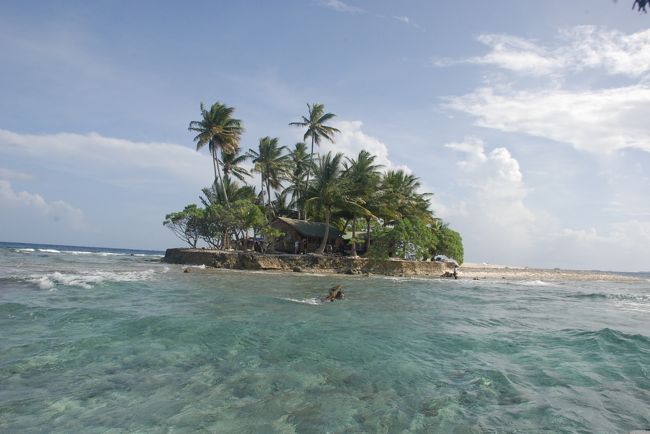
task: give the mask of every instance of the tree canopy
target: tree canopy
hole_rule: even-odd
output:
[[[202,206],[188,205],[181,211],[168,214],[162,223],[181,239],[194,248],[201,239],[209,247],[219,249],[233,247],[248,250],[252,241],[258,249],[273,248],[272,239],[280,234],[269,225],[277,217],[306,218],[309,209],[310,221],[325,222],[326,233],[316,251],[323,254],[327,244],[330,224],[343,233],[350,229],[348,252],[355,257],[360,242],[366,255],[382,258],[394,257],[423,260],[442,253],[462,263],[464,254],[461,235],[433,215],[430,201],[431,193],[422,191],[422,185],[417,175],[400,170],[389,170],[376,163],[376,156],[364,149],[355,156],[327,153],[322,155],[314,153],[313,146],[325,140],[334,141],[339,130],[327,124],[336,116],[326,112],[323,103],[308,104],[308,115],[290,125],[305,128],[304,139],[311,142],[311,154],[304,142],[295,143],[292,149],[280,144],[278,137],[265,136],[260,138],[257,146],[243,153],[238,146],[243,130],[241,121],[233,117],[234,108],[218,102],[207,109],[201,104],[201,120],[191,122],[189,129],[198,134],[193,138],[198,150],[207,145],[213,158],[215,181],[211,186],[203,188],[200,198]],[[250,184],[251,172],[259,174],[261,182],[258,189]],[[362,238],[357,237],[359,230],[363,232]]]

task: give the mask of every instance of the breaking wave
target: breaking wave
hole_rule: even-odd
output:
[[[312,298],[301,299],[287,298],[281,298],[279,299],[284,300],[296,303],[312,305],[319,305],[323,304],[322,300],[319,298],[316,297]]]
[[[107,271],[96,271],[85,273],[76,274],[72,273],[57,272],[49,273],[45,275],[32,275],[26,281],[36,284],[40,289],[49,290],[54,290],[58,286],[63,286],[78,287],[86,289],[90,289],[97,285],[107,282],[130,282],[148,280],[154,276],[155,270],[145,270],[143,271],[111,272]]]
[[[553,286],[557,286],[553,283],[540,280],[525,280],[527,281],[523,281],[513,282],[516,284],[524,286],[544,287]]]
[[[48,248],[14,248],[12,252],[25,254],[40,253],[58,254],[79,256],[86,255],[90,255],[104,257],[125,256],[142,257],[161,258],[165,255],[154,253],[141,253],[119,252],[94,251],[78,250],[63,250]]]

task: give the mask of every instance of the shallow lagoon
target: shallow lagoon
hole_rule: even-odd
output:
[[[623,432],[650,427],[650,284],[646,279],[635,282],[451,281],[215,271],[193,268],[186,274],[181,267],[158,263],[159,257],[143,252],[71,250],[4,245],[0,254],[0,431],[104,432],[108,431],[257,433],[374,432]],[[325,304],[315,303],[330,285],[342,282],[346,291],[345,301]]]

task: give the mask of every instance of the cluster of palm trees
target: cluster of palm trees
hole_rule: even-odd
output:
[[[288,216],[301,219],[324,222],[327,232],[331,223],[343,231],[352,230],[351,251],[356,256],[357,230],[365,231],[365,251],[369,251],[371,227],[387,227],[396,221],[406,220],[436,228],[440,223],[430,211],[429,193],[420,193],[420,183],[418,178],[401,170],[387,170],[375,162],[377,157],[364,150],[354,157],[347,157],[340,153],[320,155],[314,152],[314,145],[319,145],[325,140],[333,142],[339,130],[328,124],[336,115],[326,112],[323,103],[307,104],[308,114],[288,125],[304,128],[303,142],[296,143],[291,149],[280,145],[278,137],[260,137],[257,147],[242,153],[240,141],[243,130],[242,121],[233,117],[234,109],[218,102],[207,109],[201,104],[201,120],[189,122],[189,130],[194,132],[197,151],[207,146],[212,158],[215,180],[212,187],[204,189],[204,204],[219,204],[228,208],[231,202],[245,200],[252,202],[262,210],[267,222],[278,216]],[[252,172],[260,175],[259,191],[247,184],[253,175],[242,166],[248,159],[252,164]],[[329,236],[326,232],[318,251],[323,254]]]

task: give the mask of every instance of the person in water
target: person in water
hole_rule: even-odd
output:
[[[322,300],[325,302],[329,301],[332,302],[336,300],[342,300],[345,296],[341,285],[335,285],[337,286],[330,288],[328,295]]]

